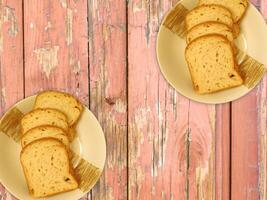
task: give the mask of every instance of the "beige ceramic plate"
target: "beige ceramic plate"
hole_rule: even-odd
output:
[[[199,102],[212,104],[225,103],[235,100],[245,95],[251,90],[243,86],[208,95],[200,95],[194,92],[189,72],[184,55],[186,44],[185,40],[177,36],[163,26],[162,24],[158,32],[157,46],[157,55],[160,68],[164,76],[167,80],[179,93],[188,98]],[[267,27],[263,18],[256,8],[251,4],[250,4],[241,24],[241,32],[236,41],[238,47],[252,57],[263,64],[267,66]],[[197,5],[197,0],[183,0],[178,3],[182,3],[189,11]]]
[[[77,132],[78,136],[73,143],[72,150],[89,162],[97,167],[102,171],[103,170],[106,157],[106,146],[104,134],[100,125],[94,115],[90,112],[88,108],[85,108],[83,113],[77,125]],[[20,163],[20,156],[21,146],[17,143],[8,137],[4,134],[0,132],[0,181],[7,189],[11,193],[16,197],[21,200],[32,200],[33,198],[29,195],[26,183]],[[61,194],[51,197],[44,199],[55,200],[74,200],[79,199],[85,195],[84,193],[77,189],[77,190]],[[15,105],[18,109],[24,113],[31,111],[35,100],[35,96],[31,96],[21,101]]]

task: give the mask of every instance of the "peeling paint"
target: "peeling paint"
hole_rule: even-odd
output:
[[[81,67],[80,60],[73,59],[71,56],[69,63],[73,70],[73,73],[78,74],[80,73]]]
[[[10,27],[8,29],[8,34],[11,36],[15,37],[18,33],[18,26],[16,17],[14,11],[14,9],[8,6],[5,6],[4,9],[4,13],[3,20],[4,22],[8,22],[10,23]]]
[[[42,67],[42,70],[45,74],[48,79],[49,77],[51,72],[58,64],[58,57],[57,59],[58,54],[59,46],[55,46],[52,48],[41,48],[34,50],[34,52],[36,55],[37,59],[39,63]]]
[[[33,29],[34,25],[31,21],[30,25],[30,29]]]
[[[115,104],[114,108],[117,113],[125,113],[127,108],[126,105],[127,104],[120,99],[118,99],[115,103]]]
[[[18,29],[17,20],[14,11],[14,9],[8,6],[4,6],[3,8],[3,12],[0,13],[0,54],[3,50],[3,24],[5,23],[9,23],[8,34],[10,36],[15,37],[18,33]],[[4,2],[0,1],[0,5],[2,8],[3,3]]]
[[[46,31],[51,28],[52,28],[52,24],[51,21],[48,21],[47,25],[45,27],[45,31]]]
[[[66,9],[67,7],[67,1],[65,0],[60,0],[60,3],[62,7]]]
[[[67,8],[66,23],[66,41],[67,45],[70,45],[72,43],[73,33],[72,34],[73,30],[73,11],[71,9]]]
[[[196,170],[196,177],[197,193],[197,199],[202,200],[208,199],[207,198],[208,195],[205,193],[207,192],[206,187],[205,187],[207,183],[205,185],[205,183],[207,180],[209,173],[208,161],[207,163],[206,161],[205,166],[206,167],[197,167]]]
[[[104,26],[103,29],[103,35],[104,41],[107,41],[109,39],[111,32],[110,27],[108,26]]]
[[[4,13],[0,12],[0,54],[3,50],[3,29],[2,31],[3,25],[3,14]],[[1,9],[3,2],[2,4],[2,0],[0,0],[0,7]]]
[[[145,11],[146,7],[146,3],[147,5],[146,0],[142,0],[137,3],[133,5],[133,12],[134,14],[138,12]]]
[[[1,91],[1,100],[5,105],[6,101],[6,88],[3,87]]]
[[[134,121],[137,126],[138,130],[140,131],[147,123],[147,116],[149,112],[150,114],[151,110],[152,109],[148,108],[146,109],[140,109],[136,111],[136,113],[134,117]]]

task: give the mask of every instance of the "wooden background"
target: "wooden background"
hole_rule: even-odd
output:
[[[90,107],[99,120],[105,132],[107,143],[107,160],[105,169],[101,179],[91,192],[82,199],[117,200],[135,199],[152,200],[162,199],[219,200],[267,200],[267,138],[266,77],[255,90],[243,98],[235,102],[216,106],[199,104],[182,97],[165,81],[160,72],[157,62],[155,48],[158,29],[163,16],[177,1],[173,0],[26,0],[0,0],[0,115],[14,103],[41,90],[51,88],[69,92],[79,97],[83,103]],[[267,0],[254,0],[252,1],[267,19]],[[0,200],[11,200],[15,199],[0,185]]]

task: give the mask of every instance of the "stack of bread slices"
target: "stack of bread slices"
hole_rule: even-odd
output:
[[[186,61],[187,61],[193,84],[195,91],[200,94],[204,94],[211,93],[242,85],[243,81],[242,78],[238,72],[238,66],[236,62],[235,53],[234,40],[238,35],[240,22],[248,6],[247,0],[199,0],[199,5],[188,13],[185,19],[186,37],[187,46],[185,52]]]
[[[70,142],[73,140],[75,131],[75,126],[83,110],[82,104],[75,98],[69,94],[53,91],[46,91],[37,95],[34,106],[34,109],[23,117],[21,121],[21,128],[22,136],[21,141],[22,149],[20,159],[28,186],[29,190],[33,197],[44,197],[76,189],[78,187],[78,183],[73,173],[73,169],[70,160]]]

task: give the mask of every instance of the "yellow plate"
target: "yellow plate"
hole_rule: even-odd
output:
[[[252,90],[242,86],[211,94],[203,95],[197,94],[193,89],[192,83],[184,55],[186,44],[185,40],[179,37],[163,26],[163,24],[166,18],[170,13],[167,14],[160,27],[157,40],[157,55],[160,68],[162,73],[169,83],[182,95],[192,100],[204,103],[213,104],[226,103],[237,99],[243,96]],[[236,40],[237,47],[242,50],[262,64],[267,65],[267,58],[266,54],[267,50],[267,27],[264,19],[255,7],[251,3],[241,23],[241,31],[239,36]],[[190,10],[197,6],[197,0],[184,0],[179,2],[180,3]]]
[[[73,141],[72,146],[72,150],[79,155],[84,159],[97,167],[102,171],[104,167],[106,156],[106,144],[104,134],[101,127],[99,123],[95,117],[86,106],[77,125],[77,138]],[[34,199],[29,194],[27,186],[22,169],[20,162],[20,156],[21,146],[12,139],[11,139],[3,133],[0,132],[0,145],[1,149],[0,154],[0,182],[5,186],[7,190],[20,200],[30,200]],[[79,199],[85,195],[85,194],[90,191],[82,192],[78,189],[73,191],[56,195],[45,199],[54,200],[72,200]],[[32,110],[36,95],[25,99],[14,105],[18,108],[21,112],[26,113]],[[12,108],[8,109],[11,110]]]

